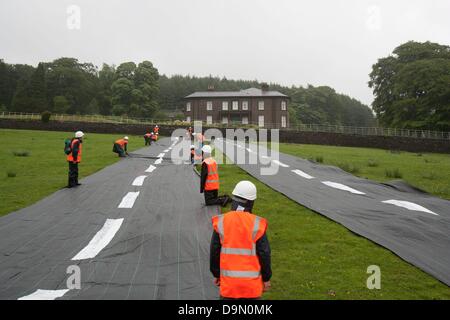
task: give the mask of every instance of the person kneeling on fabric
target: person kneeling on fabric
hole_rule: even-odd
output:
[[[212,205],[217,205],[226,206],[232,199],[226,195],[218,196],[219,185],[219,181],[218,166],[216,161],[212,157],[212,148],[208,145],[204,145],[202,148],[204,161],[202,163],[200,185],[200,193],[204,193],[205,203],[207,206]]]
[[[214,277],[214,284],[220,287],[220,299],[260,299],[264,291],[270,290],[271,285],[270,280],[272,275],[271,264],[271,252],[269,242],[266,234],[268,225],[267,220],[252,213],[254,202],[257,197],[257,188],[251,181],[241,181],[235,187],[232,193],[233,199],[230,212],[212,217],[213,233],[210,248],[210,270]]]
[[[126,136],[122,139],[118,139],[120,140],[115,141],[113,148],[113,152],[118,154],[119,157],[126,157],[127,154],[128,156],[127,147],[129,138]]]

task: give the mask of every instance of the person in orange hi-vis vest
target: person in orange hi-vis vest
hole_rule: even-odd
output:
[[[124,157],[127,155],[128,155],[127,149],[128,141],[129,140],[128,136],[126,136],[122,139],[116,140],[113,147],[113,152],[117,153],[119,157]]]
[[[251,213],[257,194],[256,186],[251,181],[241,181],[235,187],[232,193],[233,199],[231,211],[225,214],[212,217],[213,232],[210,249],[210,270],[214,277],[214,284],[220,287],[220,299],[258,299],[271,287],[270,280],[272,275],[271,266],[271,254],[269,242],[266,234],[267,228],[267,220]]]
[[[67,160],[69,165],[68,182],[68,188],[79,186],[80,184],[78,181],[78,165],[81,161],[82,151],[82,139],[85,134],[81,131],[77,131],[74,138],[71,140],[69,153],[67,155]]]
[[[218,166],[216,161],[211,157],[212,149],[210,145],[204,145],[202,148],[203,155],[203,159],[200,177],[200,193],[203,193],[205,198],[205,203],[207,206],[212,205],[218,205],[225,206],[232,200],[227,196],[218,196],[219,184],[219,179]]]

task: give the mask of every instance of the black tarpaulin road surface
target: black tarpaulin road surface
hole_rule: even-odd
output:
[[[237,163],[241,168],[270,187],[302,205],[341,224],[350,230],[387,248],[402,258],[435,277],[450,286],[450,201],[439,199],[399,181],[388,184],[379,183],[356,177],[336,167],[321,165],[296,157],[281,153],[272,155],[264,148],[258,149],[255,144],[246,145],[242,142],[225,141],[221,139],[215,141],[216,146],[236,162],[237,150],[245,151],[245,157],[249,160],[251,155],[259,164]],[[274,175],[263,175],[260,168],[278,165],[278,172]],[[352,189],[342,190],[343,185]],[[269,160],[265,155],[270,155]]]
[[[0,299],[17,299],[32,294],[38,290],[66,290],[69,276],[66,272],[70,265],[79,265],[81,273],[81,289],[71,289],[63,295],[61,299],[217,299],[218,294],[209,271],[209,244],[212,232],[211,217],[219,212],[217,207],[205,207],[203,198],[199,191],[199,179],[189,164],[175,165],[170,160],[170,152],[166,152],[161,164],[154,164],[156,157],[172,145],[171,139],[165,138],[100,171],[82,180],[82,186],[74,189],[63,189],[29,207],[0,218]],[[72,260],[104,226],[107,219],[123,219],[122,224],[108,244],[93,258],[81,260]],[[127,192],[140,192],[132,208],[117,208]],[[135,178],[143,175],[147,176],[141,186],[132,186]],[[144,172],[151,165],[157,167],[150,173]]]

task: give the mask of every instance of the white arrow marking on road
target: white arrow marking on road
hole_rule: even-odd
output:
[[[63,296],[69,291],[69,289],[53,290],[46,290],[38,289],[33,293],[29,295],[18,298],[18,300],[54,300]]]
[[[354,194],[364,195],[365,193],[362,192],[347,186],[346,185],[334,182],[326,181],[322,181],[322,183],[333,188],[334,188],[350,192]]]
[[[157,158],[159,159],[155,160],[154,164],[161,164],[161,163],[163,159],[161,158]]]
[[[282,167],[288,168],[290,166],[288,165],[283,163],[277,160],[273,160],[271,161],[278,165]]]
[[[405,208],[409,210],[415,211],[419,211],[429,213],[434,215],[439,216],[439,215],[424,207],[414,203],[406,201],[394,200],[385,200],[387,201],[382,201],[383,203],[395,205],[396,206]]]
[[[136,177],[132,184],[134,186],[142,186],[144,182],[144,181],[147,176],[144,175]]]
[[[291,171],[298,175],[304,178],[309,179],[314,179],[314,177],[302,171],[297,169],[298,170],[293,170]]]
[[[150,165],[149,168],[147,168],[145,172],[151,173],[152,172],[156,169],[156,167],[152,165]]]
[[[119,219],[107,219],[104,225],[101,230],[99,230],[86,247],[79,252],[76,256],[71,259],[73,260],[80,260],[94,258],[100,251],[106,247],[113,238],[116,233],[119,229],[124,219],[123,218]]]
[[[119,208],[132,208],[134,204],[135,201],[139,195],[140,192],[128,192],[127,195],[124,196],[121,202],[118,207]]]

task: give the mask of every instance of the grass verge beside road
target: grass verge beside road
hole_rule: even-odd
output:
[[[0,129],[0,138],[2,146],[0,150],[0,192],[1,196],[0,211],[0,216],[21,209],[34,203],[46,196],[66,186],[68,167],[64,151],[64,140],[73,136],[73,132],[57,132],[22,130],[6,130]],[[87,133],[84,140],[82,162],[79,166],[80,178],[85,177],[117,161],[118,157],[112,152],[113,142],[122,136],[118,135],[104,134],[91,134]],[[143,147],[143,138],[130,136],[130,142],[129,151]]]

